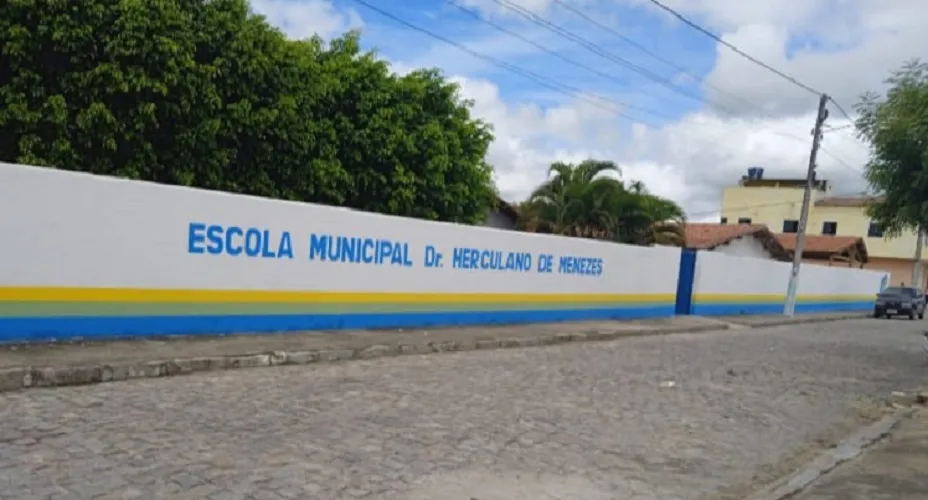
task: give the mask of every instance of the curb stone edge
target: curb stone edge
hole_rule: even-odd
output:
[[[717,324],[634,331],[620,330],[596,330],[536,336],[528,336],[499,339],[479,339],[456,341],[431,342],[424,344],[373,344],[358,348],[335,348],[301,351],[280,351],[213,356],[75,366],[31,366],[0,368],[0,393],[25,389],[83,385],[146,378],[155,378],[233,369],[377,359],[382,357],[478,350],[488,350],[546,346],[576,342],[617,340],[621,338],[705,332],[731,329],[731,324]],[[786,320],[775,320],[746,325],[748,329],[776,326],[836,321],[861,318],[859,313],[823,318],[794,318]]]
[[[776,481],[750,496],[747,500],[786,500],[795,497],[813,485],[817,480],[833,471],[843,464],[859,456],[869,447],[888,436],[896,426],[915,412],[911,409],[902,409],[883,417],[883,418],[856,431],[831,448],[792,473]]]

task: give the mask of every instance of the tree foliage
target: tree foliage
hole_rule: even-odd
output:
[[[555,163],[550,166],[548,179],[538,187],[522,205],[522,230],[598,239],[641,245],[659,244],[681,246],[685,244],[683,225],[685,218],[682,209],[672,201],[648,193],[644,185],[637,181],[626,183],[621,180],[619,167],[609,161],[587,160],[578,164]]]
[[[871,187],[879,196],[878,200],[868,208],[871,217],[880,223],[888,234],[897,235],[904,230],[925,226],[928,221],[928,64],[915,59],[892,73],[886,80],[888,88],[884,96],[872,92],[864,95],[857,106],[859,116],[856,125],[859,136],[870,144],[870,158],[866,166],[865,175]]]
[[[459,98],[458,88],[432,69],[399,76],[373,54],[361,51],[357,32],[326,43],[320,39],[290,40],[250,10],[246,0],[5,0],[0,7],[0,160],[270,197],[340,205],[384,213],[467,223],[481,222],[494,199],[491,167],[483,161],[492,136],[489,126],[470,117],[470,103]]]

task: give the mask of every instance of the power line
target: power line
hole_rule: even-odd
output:
[[[625,83],[615,76],[604,72],[590,66],[569,58],[558,52],[532,40],[512,30],[492,21],[482,18],[480,14],[469,9],[459,4],[453,0],[446,0],[447,3],[477,20],[526,43],[564,62],[585,70],[602,77],[621,84]],[[627,107],[637,109],[659,118],[672,119],[672,116],[642,107],[626,103]]]
[[[364,0],[353,0],[356,2],[408,28],[450,45],[476,58],[535,82],[544,87],[559,93],[595,104],[600,105],[580,90],[565,84],[560,83],[534,72],[478,52],[452,40],[409,22],[389,12],[374,6]],[[658,116],[660,114],[646,108],[619,101],[592,95],[594,99],[610,105],[607,110],[633,123],[642,123],[658,128],[656,124],[634,119],[612,105],[618,104],[627,108],[636,108],[652,115]],[[805,143],[806,140],[784,132],[774,131],[776,134]],[[840,163],[851,168],[847,163],[829,153]],[[524,40],[533,45],[537,44],[529,40]],[[538,44],[537,45],[547,51],[550,50]],[[452,5],[459,6],[448,0]],[[522,39],[521,34],[516,37]],[[579,67],[586,67],[581,63]]]
[[[820,151],[824,153],[834,160],[840,165],[848,169],[860,174],[862,173],[859,168],[855,168],[846,161],[836,155],[822,146],[819,146]]]
[[[579,9],[568,4],[562,0],[551,0],[556,4],[578,16],[590,23],[612,34],[623,41],[671,68],[694,79],[697,79],[690,71],[659,55],[650,50],[613,28],[599,21],[583,12]],[[763,111],[763,107],[731,92],[727,91],[708,82],[702,82],[708,87],[720,93],[725,94],[731,97],[749,105],[754,106]]]
[[[786,80],[798,87],[811,93],[818,95],[822,95],[823,93],[799,81],[795,78],[765,63],[746,53],[734,45],[726,41],[680,13],[664,4],[658,0],[648,0],[653,4],[694,29],[700,32],[733,51],[741,56]]]
[[[844,117],[853,124],[854,120],[851,117],[840,104],[833,97],[829,96],[828,100],[832,102],[831,103],[835,105],[835,106]]]
[[[595,54],[645,77],[657,83],[674,92],[699,102],[713,106],[713,104],[702,97],[686,90],[675,84],[667,78],[663,77],[608,51],[602,49],[593,42],[554,23],[508,0],[490,0],[500,6],[517,14],[531,22],[546,29],[583,47]],[[720,108],[728,114],[732,114],[730,110],[715,104],[715,107]]]
[[[617,104],[623,107],[636,107],[624,102],[586,93],[574,87],[556,81],[534,72],[481,53],[436,33],[409,22],[364,0],[352,0],[371,10],[408,28],[453,46],[462,51],[474,57],[490,64],[528,79],[544,87],[559,93],[600,106],[607,104],[607,110],[636,124],[636,121],[619,109],[612,107]],[[637,121],[654,127],[658,125],[644,121]]]

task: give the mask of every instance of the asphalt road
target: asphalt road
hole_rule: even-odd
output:
[[[240,499],[244,498],[497,500],[542,499],[694,499],[737,490],[732,488],[770,475],[825,436],[846,430],[862,401],[886,396],[890,391],[918,386],[928,372],[920,357],[920,332],[928,323],[919,321],[860,320],[764,329],[751,329],[637,338],[538,348],[401,357],[341,364],[240,370],[180,377],[0,394],[0,498],[151,498]]]

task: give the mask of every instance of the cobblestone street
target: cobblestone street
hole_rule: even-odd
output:
[[[921,384],[928,371],[920,357],[922,321],[859,320],[775,328],[647,337],[547,347],[403,357],[337,364],[217,372],[190,376],[0,394],[0,498],[170,498],[498,500],[577,499],[694,499],[733,491],[732,487],[775,472],[778,464],[821,437],[844,427],[863,402]]]

